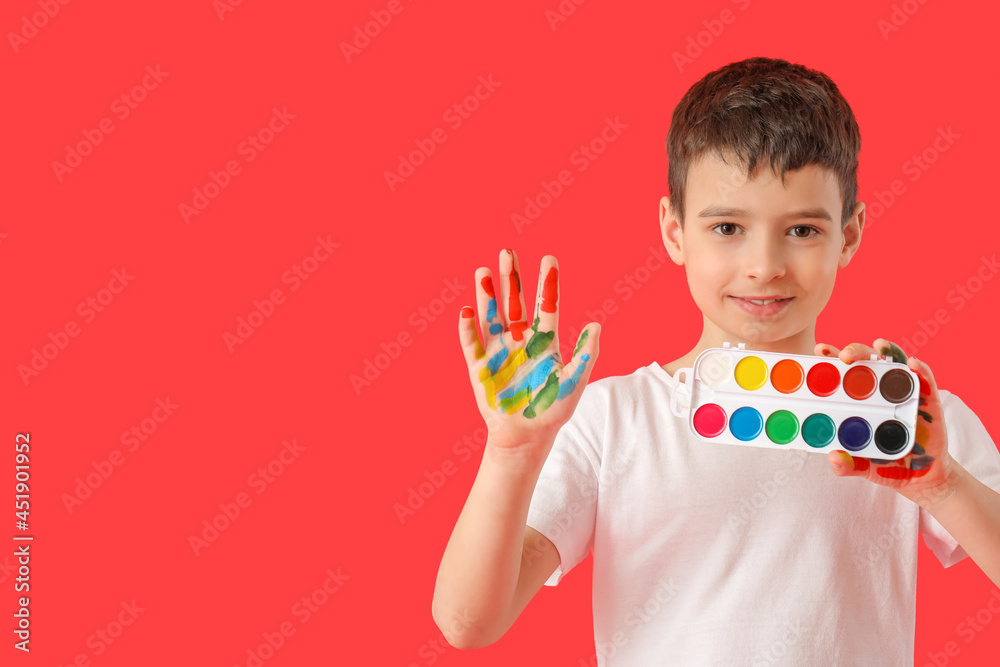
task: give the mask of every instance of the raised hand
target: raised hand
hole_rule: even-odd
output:
[[[477,332],[475,312],[471,307],[463,306],[459,320],[459,335],[479,409],[489,429],[491,441],[498,446],[515,448],[551,442],[559,428],[570,418],[588,381],[599,352],[600,324],[590,323],[581,333],[570,362],[564,366],[560,358],[557,329],[559,290],[558,265],[555,256],[547,255],[542,259],[532,325],[527,323],[517,258],[513,250],[507,249],[500,252],[500,291],[495,290],[490,268],[480,267],[475,274],[477,301],[482,340]]]

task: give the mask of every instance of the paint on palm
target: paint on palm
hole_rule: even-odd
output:
[[[554,366],[558,361],[558,350],[545,355],[554,340],[555,331],[538,331],[540,320],[538,312],[555,313],[557,300],[557,268],[551,267],[546,276],[541,294],[536,306],[536,315],[530,329],[532,333],[526,345],[510,351],[501,341],[502,348],[489,358],[486,366],[480,370],[479,379],[484,386],[488,405],[508,414],[523,410],[524,417],[532,418],[545,411],[555,401],[571,395],[581,378],[590,357],[585,353],[572,375],[560,382]],[[508,300],[511,324],[509,329],[515,342],[524,341],[523,333],[529,328],[522,318],[520,300],[520,281],[515,270],[511,272]],[[497,302],[491,278],[487,275],[480,283],[490,299],[487,309],[487,318],[490,333],[498,334],[504,331],[497,315]],[[518,369],[529,362],[534,362],[529,372],[509,386]],[[588,336],[588,330],[583,330],[573,356],[582,348]]]

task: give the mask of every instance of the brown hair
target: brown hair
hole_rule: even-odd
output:
[[[734,157],[749,180],[757,173],[758,165],[769,163],[773,172],[780,175],[784,185],[786,173],[815,163],[832,170],[839,182],[843,205],[841,222],[842,228],[853,213],[858,194],[857,177],[860,131],[852,110],[832,80],[823,73],[780,59],[755,57],[727,65],[706,75],[687,91],[674,110],[666,140],[668,160],[668,184],[671,206],[683,226],[685,186],[689,165],[710,151],[728,164],[727,154]]]

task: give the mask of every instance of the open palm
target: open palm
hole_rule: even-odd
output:
[[[459,334],[479,409],[489,429],[492,441],[499,446],[518,447],[527,442],[550,441],[561,426],[570,418],[581,396],[599,352],[600,325],[592,322],[582,332],[570,362],[564,365],[560,359],[557,329],[559,292],[557,259],[549,254],[542,259],[533,320],[530,327],[526,319],[518,262],[513,250],[506,249],[500,252],[500,291],[495,291],[490,269],[482,267],[476,271],[475,282],[482,340],[477,330],[473,308],[463,307],[459,321]]]

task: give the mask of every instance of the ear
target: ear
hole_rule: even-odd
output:
[[[862,202],[858,202],[842,233],[843,240],[843,244],[839,259],[838,265],[841,269],[847,266],[858,249],[860,244],[865,222],[865,204]]]
[[[666,250],[673,261],[680,266],[684,266],[684,254],[682,244],[683,231],[666,195],[660,199],[659,215],[661,234]]]

